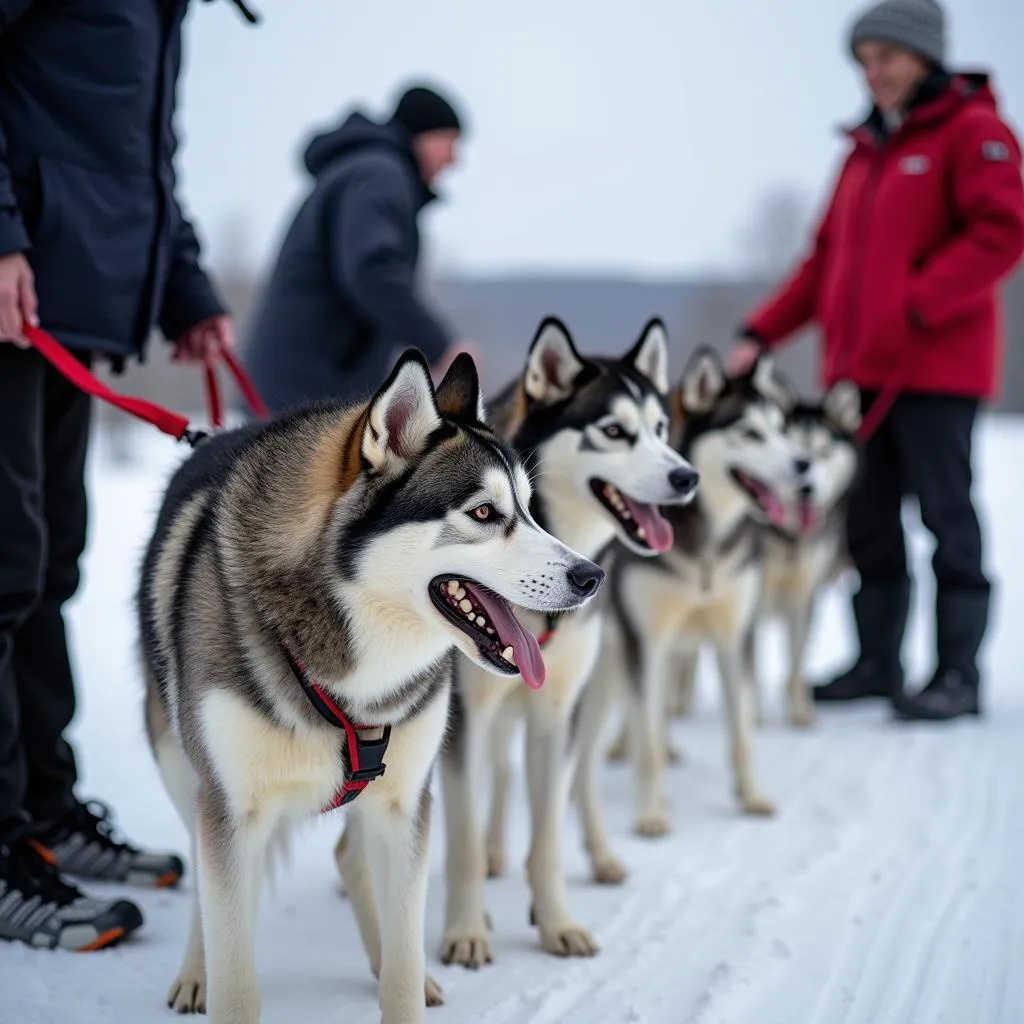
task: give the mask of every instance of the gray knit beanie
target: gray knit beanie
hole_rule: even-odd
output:
[[[858,43],[870,41],[884,41],[900,46],[940,66],[945,63],[946,40],[945,13],[936,0],[884,0],[860,16],[852,27],[850,39],[851,51]]]

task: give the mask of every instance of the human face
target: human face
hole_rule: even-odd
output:
[[[928,73],[928,65],[918,56],[907,50],[890,43],[866,41],[856,45],[855,56],[862,69],[870,94],[880,110],[887,112],[903,108],[918,85]]]
[[[457,158],[456,146],[459,138],[459,131],[452,129],[440,129],[420,133],[415,136],[413,142],[414,149],[423,180],[429,186],[445,168],[455,163]]]

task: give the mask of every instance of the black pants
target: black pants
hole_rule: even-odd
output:
[[[988,589],[989,583],[982,569],[982,537],[972,498],[972,436],[979,405],[978,400],[957,396],[910,393],[900,395],[866,446],[863,478],[851,498],[847,527],[849,552],[863,584],[905,583],[909,576],[901,515],[902,498],[907,494],[918,499],[922,522],[936,540],[932,564],[938,588],[977,590]],[[865,411],[876,396],[868,391],[861,396]]]
[[[63,735],[75,712],[75,693],[62,608],[79,586],[79,559],[85,547],[87,514],[84,473],[90,421],[90,399],[48,365],[40,354],[0,342],[0,822],[24,811],[41,820],[57,815],[71,803],[76,775],[75,755]]]

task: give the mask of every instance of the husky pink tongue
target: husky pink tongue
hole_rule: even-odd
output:
[[[537,639],[520,624],[505,601],[491,595],[467,581],[464,585],[473,598],[485,611],[502,644],[511,646],[523,682],[532,689],[539,689],[545,681],[546,669]]]
[[[799,514],[800,527],[801,531],[808,532],[816,526],[817,522],[817,515],[816,510],[812,502],[807,501],[800,503]]]
[[[664,552],[671,548],[674,538],[673,531],[671,525],[661,514],[657,506],[637,502],[624,493],[620,492],[633,518],[638,526],[643,528],[645,535],[644,541],[653,551]]]

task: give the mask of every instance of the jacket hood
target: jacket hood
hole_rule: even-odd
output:
[[[991,86],[990,74],[983,71],[948,72],[943,70],[937,70],[924,80],[908,108],[907,123],[925,124],[934,123],[944,120],[965,103],[980,103],[998,111],[998,102]],[[883,118],[877,107],[872,107],[866,118],[858,123],[842,126],[841,132],[860,142],[875,142],[885,134]]]
[[[382,147],[391,149],[406,159],[414,161],[408,136],[399,125],[392,123],[381,124],[372,120],[360,112],[353,112],[337,127],[315,134],[304,149],[303,162],[308,173],[316,176],[338,159],[354,151],[370,147]]]

